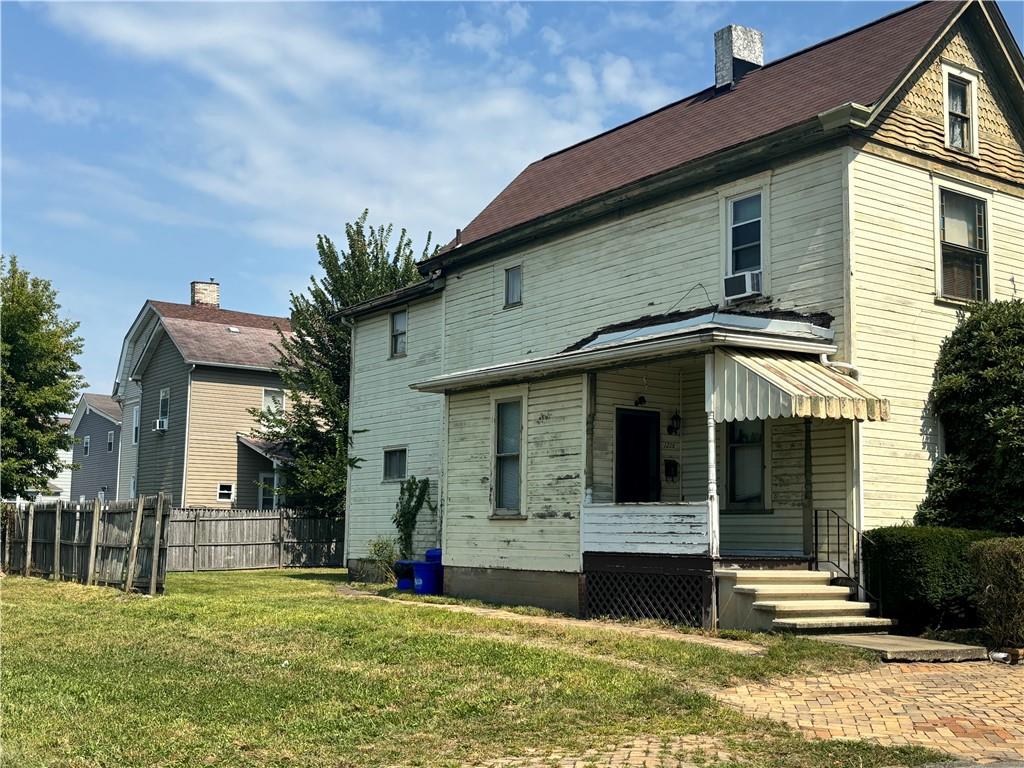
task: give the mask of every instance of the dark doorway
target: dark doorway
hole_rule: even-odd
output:
[[[615,465],[615,503],[642,502],[660,502],[660,416],[658,412],[617,408],[616,415]]]

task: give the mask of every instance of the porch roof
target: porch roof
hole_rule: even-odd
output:
[[[880,421],[888,421],[890,413],[888,400],[874,395],[851,378],[823,365],[814,359],[777,351],[721,348],[715,352],[715,368],[714,411],[717,422],[787,417]]]
[[[816,354],[836,352],[831,331],[811,323],[718,312],[710,312],[678,321],[652,324],[628,330],[599,335],[580,348],[573,348],[554,354],[450,373],[410,385],[414,390],[443,393],[509,384],[556,375],[564,375],[644,363],[706,351],[719,346]]]
[[[238,442],[267,459],[274,462],[285,461],[291,460],[292,456],[290,452],[282,446],[274,442],[245,435],[241,433],[236,433]]]

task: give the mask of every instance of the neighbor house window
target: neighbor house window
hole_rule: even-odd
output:
[[[728,491],[727,504],[730,508],[743,509],[762,509],[764,505],[764,422],[760,420],[729,422],[727,432],[727,461]]]
[[[218,485],[217,496],[218,501],[232,501],[234,496],[232,483],[221,483]]]
[[[133,445],[138,445],[140,434],[140,407],[137,405],[132,408],[132,441]]]
[[[259,509],[276,509],[278,503],[276,481],[276,476],[273,472],[259,473]]]
[[[383,477],[384,481],[400,481],[406,479],[407,450],[404,447],[399,449],[386,449],[384,452],[384,466]]]
[[[90,436],[86,435],[83,439],[83,456],[89,456],[90,452],[90,440],[91,440]]]
[[[105,501],[108,488],[109,487],[105,485],[101,486],[98,492],[97,497],[101,502]]]
[[[522,415],[522,399],[499,401],[495,403],[495,513],[519,513],[521,509],[521,469]]]
[[[159,399],[159,407],[158,416],[166,425],[169,415],[169,388],[164,388],[160,390]]]
[[[390,319],[390,357],[403,357],[406,353],[407,317],[407,310],[402,310],[397,312],[392,313]]]
[[[987,259],[988,249],[986,231],[986,204],[984,200],[941,188],[940,195],[941,285],[941,294],[946,297],[969,300],[983,300],[987,298]]]
[[[729,202],[728,261],[728,275],[762,270],[762,194],[758,193],[734,199]]]
[[[137,475],[132,475],[130,479],[130,492],[129,496],[134,499],[137,495]]]
[[[112,453],[114,445],[114,431],[107,431],[107,451]]]
[[[284,391],[281,389],[264,389],[263,394],[262,407],[264,411],[268,411],[280,413],[284,413],[285,401]]]
[[[505,269],[505,297],[504,299],[505,307],[513,307],[522,304],[522,265]]]
[[[976,113],[978,80],[976,74],[956,65],[943,63],[944,91],[946,114],[946,143],[949,148],[973,154],[977,151],[977,124]]]

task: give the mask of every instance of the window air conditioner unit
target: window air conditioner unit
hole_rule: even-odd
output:
[[[168,425],[168,420],[165,418],[159,418],[154,421],[153,431],[158,432],[166,432]]]
[[[735,301],[752,296],[762,295],[762,271],[754,271],[738,273],[724,278],[724,296],[727,301]]]

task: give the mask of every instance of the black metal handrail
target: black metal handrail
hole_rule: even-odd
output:
[[[872,540],[843,516],[831,509],[815,509],[814,514],[813,537],[813,555],[817,564],[826,564],[841,574],[840,578],[847,581],[858,590],[858,599],[862,594],[878,607],[880,602],[867,588],[862,556],[864,543],[873,544]]]

